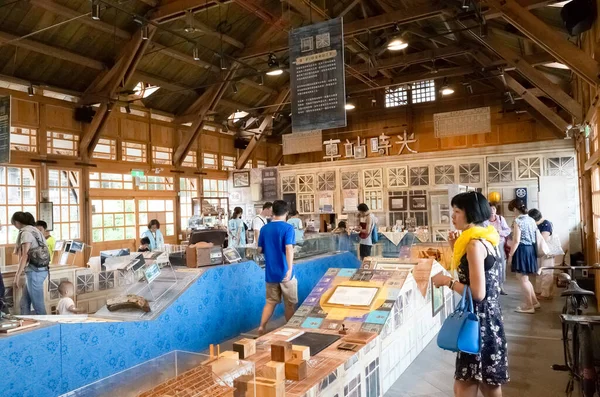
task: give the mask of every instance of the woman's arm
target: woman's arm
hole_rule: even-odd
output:
[[[516,251],[520,242],[521,234],[520,228],[519,227],[517,223],[515,222],[513,226],[513,235],[511,248],[509,254],[509,258],[513,258],[512,257]]]
[[[508,225],[505,218],[503,217],[501,217],[501,229],[500,233],[499,233],[501,237],[506,238],[511,233],[511,229]]]
[[[28,252],[32,243],[22,243],[20,248],[20,252],[18,268],[15,277],[15,285],[18,289],[23,287],[22,276],[27,265],[28,259]]]
[[[467,248],[467,258],[469,270],[470,286],[473,300],[477,301],[481,301],[485,298],[486,294],[485,272],[484,265],[484,261],[487,255],[487,251],[486,248],[482,242],[477,240],[471,240]]]
[[[541,232],[541,234],[546,241],[548,241],[551,235],[551,232],[547,231],[543,231],[545,232]]]

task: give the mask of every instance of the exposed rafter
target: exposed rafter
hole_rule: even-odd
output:
[[[487,4],[502,12],[504,18],[541,47],[563,63],[568,66],[578,75],[594,87],[600,83],[600,64],[584,51],[567,40],[558,32],[547,25],[526,9],[513,0],[486,0]]]

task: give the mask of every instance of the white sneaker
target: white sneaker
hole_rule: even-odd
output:
[[[519,313],[534,314],[535,314],[535,310],[534,307],[528,308],[521,308],[520,306],[516,308],[515,312]]]

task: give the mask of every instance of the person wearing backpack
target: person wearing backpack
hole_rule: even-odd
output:
[[[377,219],[374,214],[371,213],[367,204],[361,202],[357,207],[359,214],[359,234],[360,240],[359,253],[361,260],[371,255],[372,247],[374,242],[373,233],[376,229],[376,225]]]
[[[15,253],[19,257],[18,268],[15,277],[15,288],[22,289],[22,296],[20,304],[20,314],[25,315],[32,314],[31,307],[32,305],[36,315],[47,315],[46,310],[44,296],[44,283],[49,274],[50,254],[43,235],[35,226],[35,220],[32,214],[25,212],[15,212],[11,219],[11,224],[19,230],[15,246]],[[23,273],[26,277],[23,281]]]

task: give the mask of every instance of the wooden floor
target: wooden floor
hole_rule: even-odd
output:
[[[509,350],[509,367],[511,382],[503,388],[503,397],[552,397],[565,396],[564,391],[568,377],[565,373],[552,371],[550,366],[555,363],[562,363],[562,347],[559,314],[562,308],[563,301],[556,295],[552,302],[542,302],[542,309],[534,315],[514,313],[514,310],[519,303],[519,292],[516,280],[512,279],[507,283],[506,289],[509,295],[501,297]],[[444,397],[453,396],[453,377],[455,365],[455,354],[438,349],[434,339],[385,395],[385,397]]]

